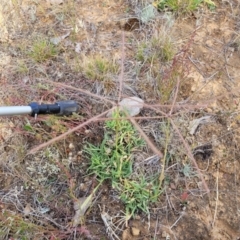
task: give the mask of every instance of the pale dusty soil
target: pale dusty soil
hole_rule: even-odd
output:
[[[177,100],[184,103],[204,104],[208,106],[187,116],[182,116],[184,123],[182,127],[186,129],[192,119],[204,116],[212,116],[213,122],[201,125],[194,136],[183,134],[187,142],[192,146],[211,144],[213,153],[204,159],[200,156],[196,156],[198,165],[210,190],[210,194],[203,194],[200,180],[195,178],[184,178],[173,167],[171,183],[159,200],[152,208],[150,218],[141,214],[134,219],[129,221],[129,226],[124,228],[119,234],[119,239],[189,239],[235,240],[240,239],[240,190],[239,186],[240,176],[239,170],[240,166],[239,138],[240,76],[239,66],[240,58],[240,11],[237,1],[222,2],[218,1],[216,11],[211,12],[204,8],[190,16],[180,17],[175,20],[171,32],[178,48],[188,45],[189,49],[186,59],[188,71]],[[97,53],[102,53],[109,58],[113,58],[120,63],[121,57],[122,31],[125,36],[125,84],[123,95],[134,94],[126,86],[129,86],[146,101],[156,101],[151,91],[146,91],[145,87],[136,85],[132,70],[135,66],[133,58],[135,43],[158,30],[163,21],[159,20],[146,26],[137,24],[133,28],[129,27],[132,23],[127,20],[131,16],[135,16],[136,11],[141,5],[132,0],[132,5],[126,1],[104,1],[90,0],[75,1],[74,5],[72,14],[65,12],[67,20],[61,24],[56,22],[54,16],[65,11],[58,6],[44,5],[44,11],[42,5],[25,0],[16,5],[12,5],[6,1],[0,4],[0,24],[1,28],[0,45],[0,64],[1,74],[0,105],[22,104],[26,101],[40,101],[42,95],[31,86],[37,83],[37,79],[44,78],[45,74],[50,79],[97,92],[97,87],[87,80],[80,81],[82,77],[80,72],[75,71],[77,55],[74,51],[75,46],[79,42],[82,54]],[[41,34],[50,37],[63,34],[74,27],[77,29],[74,35],[64,40],[64,51],[53,62],[46,64],[37,64],[26,61],[29,67],[28,73],[17,73],[18,62],[26,57],[21,52],[21,45],[25,46],[32,37]],[[4,200],[4,193],[18,185],[17,176],[7,173],[5,160],[9,151],[22,141],[27,139],[24,134],[15,138],[16,132],[21,135],[21,118],[0,119],[0,138],[2,145],[0,149],[1,163],[1,187],[4,192],[0,194]],[[86,217],[86,226],[97,239],[107,239],[106,229],[101,219],[99,206],[105,205],[109,214],[115,215],[123,209],[122,204],[111,196],[111,188],[106,184],[102,189],[101,194]],[[104,109],[99,102],[93,102],[85,97],[73,94],[70,90],[65,92],[60,89],[66,96],[78,96],[79,101],[83,100],[87,107],[83,112],[92,116]],[[89,127],[93,134],[85,135],[84,131],[79,133],[81,138],[85,138],[95,143],[101,140],[101,125],[96,124]],[[81,174],[76,171],[87,167],[85,160],[75,163],[76,180],[88,186],[90,181],[88,177],[84,177],[84,170]],[[62,213],[54,215],[55,219],[73,216],[71,205],[62,204]],[[20,167],[16,165],[19,171],[29,165],[33,168],[38,165],[34,159],[22,156]],[[181,204],[180,193],[182,188],[186,189],[189,195],[186,206]],[[83,140],[78,140],[75,136],[69,139],[80,151]],[[24,190],[27,197],[22,199],[22,207],[27,203],[26,198],[30,199],[35,190]],[[27,148],[38,144],[38,140],[30,136]],[[137,238],[132,235],[133,227],[141,230]],[[110,93],[112,99],[117,100],[117,88]],[[56,210],[57,200],[48,205]],[[5,206],[14,209],[13,204],[4,202]],[[33,173],[26,172],[26,179],[31,178]],[[87,192],[79,189],[80,195]],[[162,13],[157,13],[157,18],[161,17]],[[148,123],[144,122],[145,130]],[[64,218],[63,223],[69,222]],[[67,187],[63,186],[61,192]]]

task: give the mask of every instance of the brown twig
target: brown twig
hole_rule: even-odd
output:
[[[216,166],[218,167],[217,170],[216,185],[216,201],[215,206],[214,215],[212,223],[212,226],[213,228],[217,217],[217,213],[219,201],[219,164]]]

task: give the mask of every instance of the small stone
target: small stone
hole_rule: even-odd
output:
[[[74,146],[71,142],[69,145],[69,149],[74,149]]]
[[[81,191],[84,191],[84,193],[87,189],[87,185],[83,183],[81,183],[79,187]]]
[[[87,176],[84,178],[84,182],[88,182],[89,180],[89,176]]]
[[[194,92],[195,92],[197,87],[198,86],[194,85],[191,87],[191,91]]]
[[[174,190],[176,190],[176,185],[174,183],[170,183],[170,188]]]
[[[135,227],[131,227],[131,234],[134,236],[139,236],[140,234],[140,229],[139,229]]]

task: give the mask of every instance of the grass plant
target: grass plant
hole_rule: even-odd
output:
[[[161,30],[150,39],[139,43],[137,50],[136,56],[136,60],[141,62],[141,68],[139,74],[146,79],[152,79],[152,85],[154,85],[156,89],[156,97],[160,99],[161,103],[165,103],[170,100],[171,95],[176,85],[177,79],[179,75],[179,64],[176,64],[176,47],[170,33],[171,31],[170,29],[162,27]],[[171,72],[168,76],[166,76],[166,72]],[[144,89],[145,91],[149,91],[149,89]],[[143,80],[143,86],[145,83]]]
[[[24,61],[25,60],[21,60],[17,61],[17,72],[21,74],[27,74],[29,71],[29,69],[27,65]]]
[[[85,150],[90,156],[91,162],[89,169],[89,173],[95,174],[100,181],[110,180],[113,188],[119,192],[119,196],[125,205],[126,207],[126,216],[131,217],[139,210],[143,210],[141,211],[149,213],[149,203],[156,201],[160,193],[158,182],[156,179],[146,180],[143,174],[133,178],[132,174],[133,172],[133,154],[135,150],[140,150],[145,144],[132,125],[128,120],[120,119],[119,118],[125,116],[117,110],[114,114],[113,119],[105,122],[105,133],[103,141],[98,147],[91,144],[88,144]]]
[[[169,62],[173,57],[175,53],[175,47],[173,42],[169,35],[164,30],[162,31],[161,31],[150,39],[146,41],[140,42],[137,50],[136,59],[141,62],[146,63],[154,64],[158,62],[159,61],[163,63]]]
[[[83,62],[81,66],[79,68],[85,77],[97,83],[99,89],[103,89],[104,94],[105,93],[109,93],[115,90],[116,86],[116,82],[115,80],[119,71],[119,66],[114,60],[110,60],[105,57],[101,55],[97,54],[98,55],[84,56],[83,57]]]
[[[31,49],[28,54],[30,58],[31,58],[36,62],[40,63],[53,58],[57,56],[58,52],[58,50],[56,46],[49,41],[45,39],[38,39],[34,41],[32,46]]]
[[[91,55],[93,56],[83,57],[83,72],[86,77],[93,80],[104,81],[109,80],[112,76],[117,74],[119,69],[118,65],[113,61],[110,61],[104,57],[100,55]]]
[[[100,146],[95,146],[89,143],[85,151],[91,156],[91,164],[89,168],[89,172],[96,174],[100,180],[105,180],[110,179],[114,185],[123,179],[129,177],[132,172],[132,167],[133,163],[131,158],[132,152],[134,148],[140,148],[144,143],[142,139],[138,136],[137,136],[135,131],[131,124],[126,120],[120,120],[116,119],[121,116],[119,112],[115,112],[114,116],[114,120],[110,120],[106,122],[105,129],[105,133],[104,138]]]

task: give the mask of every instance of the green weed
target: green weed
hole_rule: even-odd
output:
[[[47,60],[51,59],[57,56],[58,52],[58,51],[57,47],[47,40],[43,39],[37,39],[33,44],[29,53],[27,54],[36,62],[43,62]]]
[[[147,181],[143,175],[135,177],[132,176],[133,170],[133,151],[137,149],[140,150],[144,145],[144,141],[139,137],[131,123],[127,120],[119,119],[119,117],[125,116],[117,111],[114,114],[114,119],[106,121],[105,128],[105,136],[100,146],[95,146],[89,143],[85,150],[89,155],[91,160],[91,163],[89,169],[90,173],[95,174],[100,181],[111,180],[113,188],[119,192],[120,198],[126,206],[126,216],[133,216],[138,209],[148,213],[148,204],[156,200],[160,193],[158,185],[153,179]]]
[[[119,186],[119,189],[121,193],[120,198],[125,204],[126,206],[126,215],[128,216],[132,216],[138,211],[136,210],[140,210],[146,213],[149,213],[149,207],[150,203],[152,203],[156,202],[160,194],[159,185],[157,179],[152,179],[151,184],[150,182],[146,180],[147,179],[143,176],[136,180],[124,179],[123,183]]]
[[[116,111],[114,118],[116,119],[107,121],[105,125],[106,132],[103,140],[100,146],[96,146],[89,144],[86,150],[90,155],[91,159],[91,164],[89,170],[93,173],[97,175],[100,180],[110,179],[114,182],[119,182],[121,179],[129,177],[132,172],[132,163],[131,156],[133,149],[141,147],[144,143],[140,137],[138,137],[133,127],[129,121],[125,120],[118,120],[120,113]]]

